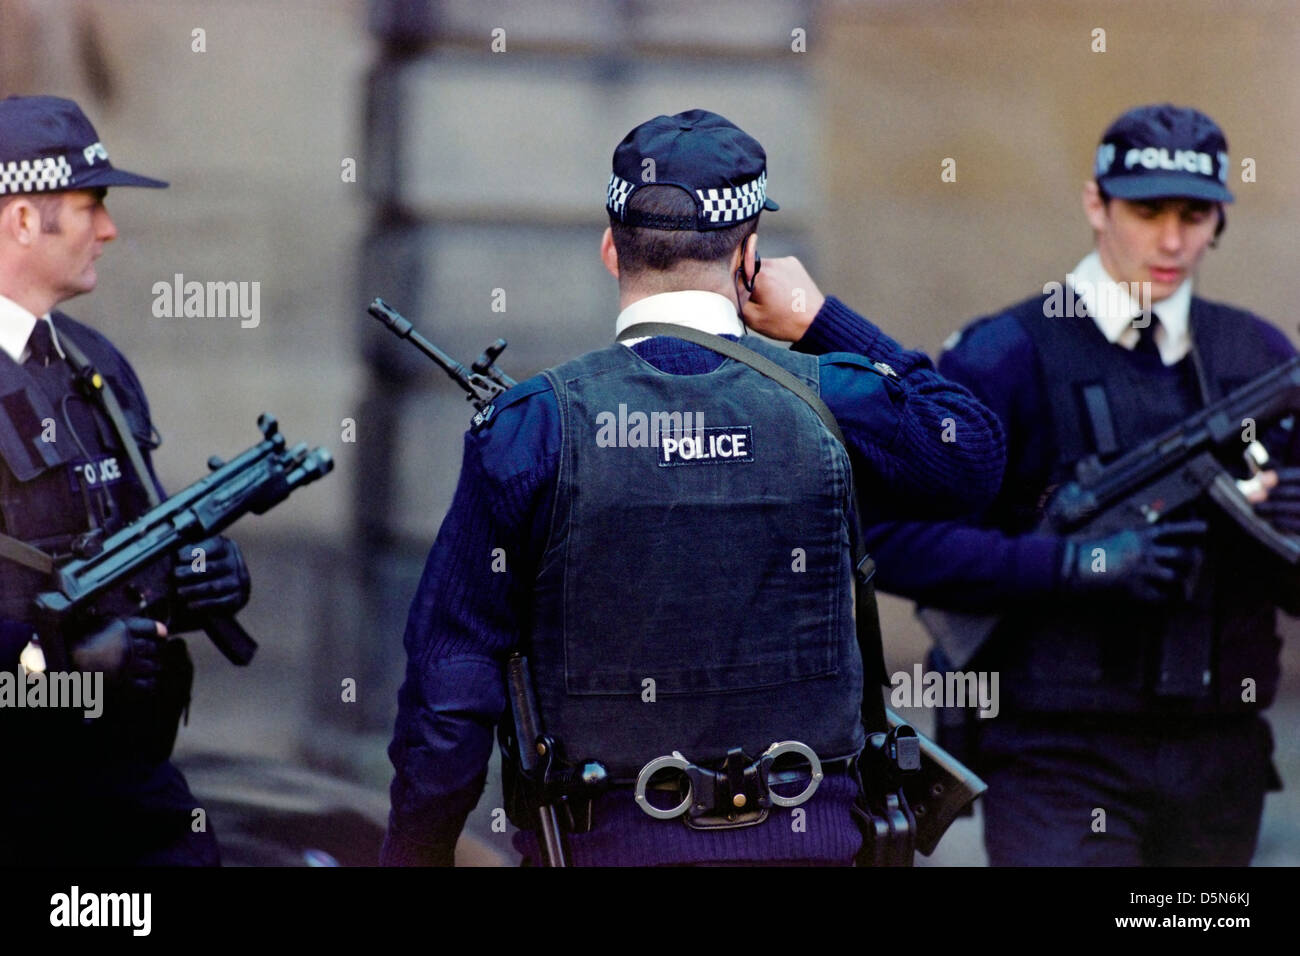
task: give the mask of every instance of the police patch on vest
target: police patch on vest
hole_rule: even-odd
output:
[[[116,456],[99,456],[89,460],[72,463],[69,467],[69,479],[70,487],[73,492],[80,492],[83,482],[86,487],[106,486],[116,484],[122,477],[120,465]]]
[[[660,443],[658,464],[663,467],[691,464],[715,464],[753,461],[752,425],[739,426],[710,427],[668,436],[660,436]]]

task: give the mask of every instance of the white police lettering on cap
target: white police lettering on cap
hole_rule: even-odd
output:
[[[108,161],[108,153],[102,143],[98,141],[84,148],[83,153],[87,165],[94,165],[96,158]]]
[[[1124,163],[1125,169],[1131,169],[1137,164],[1148,170],[1162,170],[1187,172],[1210,176],[1214,175],[1213,159],[1209,154],[1193,150],[1175,150],[1172,158],[1165,147],[1148,147],[1143,149],[1131,148],[1125,154]]]
[[[1116,149],[1114,143],[1104,143],[1097,148],[1095,167],[1095,176],[1102,176],[1109,172],[1114,160]]]
[[[691,464],[718,464],[753,461],[752,438],[752,426],[711,427],[660,438],[660,459],[658,464],[663,467]]]

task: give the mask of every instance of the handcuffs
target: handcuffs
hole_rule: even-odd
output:
[[[788,740],[772,743],[757,760],[750,760],[739,747],[729,750],[721,769],[716,771],[695,765],[677,751],[653,759],[644,766],[638,776],[634,792],[636,804],[652,818],[665,820],[681,817],[688,826],[697,829],[713,829],[753,825],[765,820],[772,806],[791,808],[806,802],[817,790],[824,776],[821,761],[810,747],[799,741]],[[680,803],[670,808],[660,808],[653,805],[646,794],[648,789],[661,789],[662,785],[652,785],[652,778],[666,771],[677,771],[679,793],[681,779],[685,778],[686,786]],[[777,770],[776,760],[788,754],[798,755],[807,761],[810,771],[808,782],[803,791],[790,798],[775,791],[774,784],[791,782],[795,778],[788,770]],[[799,776],[809,772],[801,769]]]

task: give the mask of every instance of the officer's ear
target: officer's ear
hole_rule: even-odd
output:
[[[756,276],[760,262],[757,249],[758,236],[756,231],[746,238],[743,249],[743,262],[745,275],[749,277],[750,286]]]
[[[1218,219],[1214,236],[1209,245],[1211,249],[1217,249],[1218,245],[1218,240],[1226,228],[1226,211],[1223,203],[1216,203]]]
[[[751,234],[732,251],[730,269],[733,276],[744,285],[747,290],[752,292],[752,284],[761,260],[757,253],[757,232]]]
[[[607,270],[615,279],[619,279],[618,254],[612,236],[612,229],[607,227],[601,240],[600,253],[601,260]]]
[[[1106,202],[1095,180],[1089,180],[1083,187],[1082,203],[1086,218],[1095,233],[1104,231],[1107,224],[1107,215]]]
[[[6,236],[24,245],[29,244],[35,233],[39,232],[41,224],[38,211],[33,204],[18,195],[0,205],[0,228]]]

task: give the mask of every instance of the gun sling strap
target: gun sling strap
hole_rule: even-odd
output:
[[[881,690],[872,681],[883,682],[885,677],[883,643],[873,582],[875,563],[866,553],[850,471],[850,517],[855,585],[855,623],[859,646],[863,655],[863,716],[868,732],[889,730]],[[834,437],[847,451],[849,447],[833,414],[818,394],[786,369],[762,355],[740,344],[719,336],[676,324],[648,322],[629,326],[617,337],[620,342],[636,338],[662,336],[680,339],[709,349],[748,366],[791,391],[811,407]]]
[[[98,374],[86,356],[68,337],[64,336],[59,340],[69,361],[80,378],[87,383],[102,405],[148,499],[150,509],[158,506],[161,499],[145,464],[136,441],[119,403],[107,380]]]

